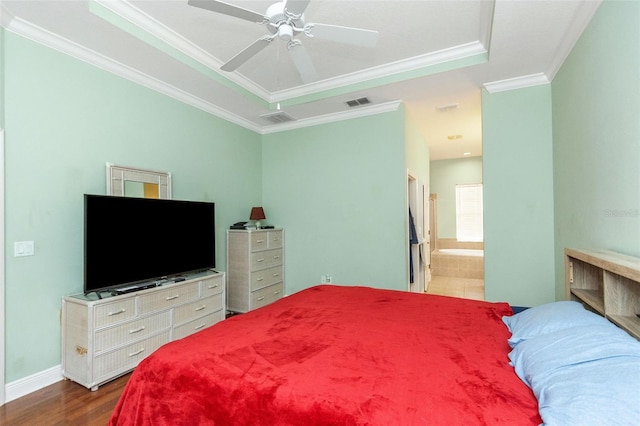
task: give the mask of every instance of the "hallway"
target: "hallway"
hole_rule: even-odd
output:
[[[431,281],[429,282],[426,294],[432,294],[457,297],[478,300],[484,300],[484,279],[461,278],[438,276],[433,276]]]

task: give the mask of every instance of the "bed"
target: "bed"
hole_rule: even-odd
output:
[[[575,302],[553,304],[554,309],[530,309],[514,316],[510,305],[355,286],[319,285],[299,292],[260,309],[230,318],[198,333],[165,345],[141,362],[130,378],[110,419],[110,425],[481,425],[537,425],[543,422],[552,424],[565,415],[567,403],[561,399],[562,406],[554,405],[552,395],[539,407],[539,380],[531,374],[529,353],[539,351],[536,338],[563,331],[567,307],[588,312]],[[619,344],[631,373],[630,380],[640,384],[640,372],[632,369],[640,365],[640,344],[626,334]],[[534,357],[534,363],[546,381],[550,376]],[[570,327],[593,326],[589,321],[572,323]],[[599,316],[598,325],[615,327]],[[630,417],[640,413],[634,407],[627,410]],[[589,405],[593,402],[587,399],[577,406]],[[605,335],[617,334],[606,328]],[[516,348],[526,349],[514,355]]]

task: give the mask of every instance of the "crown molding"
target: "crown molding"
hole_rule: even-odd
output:
[[[157,79],[111,59],[105,56],[21,19],[13,17],[6,26],[6,30],[92,65],[145,87],[163,94],[245,128],[259,133],[261,128],[253,123],[228,111]]]
[[[351,73],[340,77],[323,80],[318,82],[276,92],[272,96],[271,102],[281,102],[292,99],[368,81],[385,78],[390,76],[421,69],[448,62],[473,56],[488,52],[483,44],[478,41],[469,43],[394,62]]]
[[[219,77],[239,86],[266,102],[271,104],[270,94],[267,90],[238,73],[222,73],[218,70],[224,63],[197,45],[152,17],[129,2],[124,0],[115,1],[111,0],[88,0],[95,4],[131,23],[163,43],[201,64]],[[105,16],[98,15],[104,20]]]
[[[551,81],[555,76],[568,56],[601,4],[603,0],[591,0],[585,1],[579,3],[575,16],[571,21],[567,30],[558,47],[552,60],[545,73]]]
[[[3,25],[6,30],[106,71],[204,111],[210,114],[260,134],[266,134],[366,116],[396,110],[401,101],[389,102],[362,108],[356,110],[330,114],[296,121],[279,125],[265,126],[258,125],[190,94],[184,91],[109,58],[96,52],[21,19],[13,17],[2,11]]]
[[[402,101],[392,101],[370,106],[358,108],[354,110],[334,113],[299,120],[276,125],[266,126],[262,128],[261,134],[269,134],[308,127],[322,124],[326,124],[345,120],[368,116],[383,113],[395,111],[400,107]]]
[[[167,46],[178,51],[206,67],[219,76],[244,89],[268,103],[272,104],[336,89],[345,87],[353,84],[385,78],[488,52],[485,46],[489,43],[494,1],[483,8],[482,30],[480,36],[482,41],[476,41],[403,60],[370,68],[345,75],[274,92],[270,92],[237,72],[222,74],[219,70],[222,62],[177,33],[136,7],[126,0],[90,0],[95,4],[126,20],[162,42]]]
[[[550,84],[550,81],[544,73],[535,74],[523,76],[492,82],[484,83],[483,86],[489,93],[496,93],[504,91],[512,90],[541,85]]]

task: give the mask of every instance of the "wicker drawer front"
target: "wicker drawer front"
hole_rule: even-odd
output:
[[[282,236],[283,234],[281,230],[276,230],[278,231],[269,231],[268,234],[268,248],[272,249],[273,248],[282,248],[283,246],[283,241]]]
[[[197,300],[194,302],[174,308],[173,312],[174,318],[173,324],[180,324],[209,314],[221,310],[223,307],[223,298],[221,293],[207,298]]]
[[[206,279],[201,281],[201,293],[203,298],[208,297],[212,295],[219,294],[224,290],[224,281],[223,276],[218,276],[210,279]]]
[[[272,250],[268,250],[251,254],[251,271],[256,270],[263,269],[282,264],[282,249],[276,249]]]
[[[111,303],[102,304],[96,307],[94,316],[95,322],[95,327],[98,328],[126,320],[134,317],[136,313],[135,310],[135,302],[134,298],[129,298],[131,299],[122,300]]]
[[[96,356],[94,362],[94,371],[95,381],[99,382],[116,374],[127,371],[135,367],[139,362],[165,343],[170,342],[170,333],[168,329],[166,332],[132,344],[112,352],[108,352],[101,355]]]
[[[251,234],[251,251],[263,250],[268,247],[268,232],[255,232]]]
[[[274,284],[283,280],[283,266],[277,266],[272,268],[271,268],[254,272],[251,273],[251,291],[255,290]]]
[[[283,283],[279,283],[256,291],[251,294],[252,302],[252,310],[269,304],[281,298],[283,294]]]
[[[173,340],[179,339],[187,336],[210,326],[216,323],[225,319],[225,314],[224,310],[220,310],[204,317],[199,318],[179,326],[175,327],[173,330]]]
[[[103,351],[137,340],[143,339],[151,335],[156,334],[164,329],[169,329],[170,325],[170,316],[169,312],[164,312],[159,314],[125,323],[111,328],[104,329],[95,333],[94,344],[94,349],[96,354]]]
[[[199,296],[199,282],[194,282],[185,285],[173,286],[167,289],[140,296],[140,308],[142,314],[165,309],[197,299]]]

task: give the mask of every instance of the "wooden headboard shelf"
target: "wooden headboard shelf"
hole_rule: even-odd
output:
[[[640,258],[629,256],[606,250],[587,250],[565,249],[565,286],[567,299],[581,302],[588,308],[604,316],[640,341]]]

